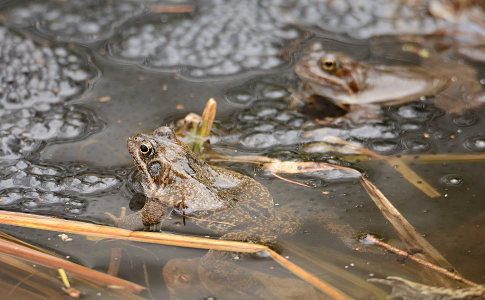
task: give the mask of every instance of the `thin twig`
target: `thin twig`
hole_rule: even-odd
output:
[[[392,252],[410,259],[426,267],[434,270],[453,279],[461,282],[471,286],[479,286],[475,283],[451,272],[443,268],[433,264],[425,260],[419,258],[406,252],[392,246],[384,242],[380,241],[373,236],[369,234],[364,239],[379,246],[383,247]]]
[[[361,177],[361,183],[377,207],[386,219],[390,222],[402,241],[406,244],[408,248],[424,249],[424,255],[431,260],[442,266],[449,268],[452,268],[451,264],[442,256],[440,252],[436,249],[423,237],[415,229],[404,216],[400,213],[377,187],[364,177]]]
[[[298,182],[290,180],[280,176],[273,172],[271,172],[272,175],[277,178],[284,181],[294,184],[310,188],[312,188],[311,186]]]

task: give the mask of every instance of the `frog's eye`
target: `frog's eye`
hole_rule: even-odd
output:
[[[325,57],[320,60],[321,67],[324,71],[331,72],[336,70],[338,66],[338,64],[337,60],[333,57]]]
[[[153,148],[151,144],[147,142],[142,142],[139,147],[140,151],[144,156],[148,156],[152,154]]]

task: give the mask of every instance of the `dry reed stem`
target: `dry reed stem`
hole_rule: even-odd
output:
[[[309,283],[321,291],[335,299],[339,300],[350,299],[350,298],[342,292],[336,288],[322,281],[313,275],[307,272],[295,264],[289,261],[277,253],[272,250],[268,248],[267,251],[273,259],[279,264],[303,280]]]
[[[209,158],[211,162],[221,162],[225,161],[251,164],[259,167],[265,171],[275,173],[296,174],[337,170],[341,171],[347,175],[358,177],[362,175],[360,172],[351,168],[323,162],[303,162],[283,161],[263,156],[239,156],[209,155],[206,157]]]
[[[335,143],[341,145],[358,153],[367,155],[374,159],[383,160],[392,167],[398,172],[409,182],[424,193],[431,198],[435,198],[440,196],[440,193],[437,191],[415,172],[407,166],[405,162],[400,159],[402,158],[384,156],[365,148],[355,145],[337,137],[331,136],[325,137],[325,142]]]
[[[478,286],[478,284],[464,278],[449,271],[444,268],[437,266],[425,260],[419,258],[406,252],[392,246],[377,239],[373,235],[368,234],[365,239],[394,253],[405,257],[425,266],[453,279],[461,282],[471,286]]]
[[[4,211],[0,211],[0,223],[2,224],[26,227],[45,230],[58,231],[66,232],[83,235],[104,238],[125,240],[193,248],[252,253],[263,251],[267,251],[274,260],[291,272],[309,283],[319,290],[337,299],[348,299],[348,297],[337,289],[325,283],[309,273],[282,257],[278,254],[267,247],[262,245],[241,242],[220,240],[197,237],[185,236],[155,232],[139,232],[106,226],[67,220],[53,218],[44,216],[13,212]],[[55,267],[62,267],[69,271],[65,266],[59,265]],[[79,268],[85,268],[80,266],[74,265]],[[106,276],[110,275],[102,274]]]
[[[365,178],[361,176],[361,183],[368,193],[369,195],[383,215],[391,224],[401,239],[409,249],[415,248],[424,250],[424,256],[442,266],[446,268],[453,268],[451,264],[441,255],[439,251],[432,246],[428,241],[419,234],[416,230],[407,220],[392,204],[382,193],[378,188]]]
[[[62,268],[77,276],[88,279],[94,282],[98,283],[102,282],[109,287],[116,288],[122,288],[131,292],[139,292],[144,289],[144,287],[119,278],[108,275],[76,264],[49,254],[44,253],[33,250],[25,246],[1,239],[0,240],[0,249],[1,253],[8,255],[48,267],[57,269]]]

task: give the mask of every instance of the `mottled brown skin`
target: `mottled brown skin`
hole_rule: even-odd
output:
[[[279,234],[293,233],[298,226],[295,219],[289,215],[275,213],[273,199],[266,188],[251,178],[236,172],[220,167],[210,166],[190,150],[186,144],[178,140],[170,128],[161,126],[151,134],[138,134],[129,138],[127,142],[128,149],[140,173],[142,187],[146,196],[146,203],[140,211],[122,218],[118,225],[123,228],[134,230],[159,228],[162,221],[172,213],[187,216],[200,227],[221,235],[223,239],[255,242],[269,245],[274,244]],[[197,274],[187,269],[187,265],[192,265],[191,261],[177,260],[168,264],[164,272],[164,278],[173,296],[177,297],[178,283],[198,285],[218,295],[234,292],[241,296],[245,294],[249,297],[263,299],[286,298],[269,291],[278,283],[288,287],[287,294],[302,293],[295,290],[305,287],[308,295],[316,295],[312,287],[300,281],[292,279],[282,279],[270,280],[268,275],[257,274],[248,269],[237,266],[228,259],[233,253],[210,250],[198,263]]]
[[[129,138],[127,142],[129,152],[133,158],[141,176],[141,182],[146,198],[145,206],[138,212],[123,218],[118,222],[120,227],[133,230],[138,230],[149,227],[158,227],[163,219],[173,213],[181,215],[192,216],[191,220],[199,226],[221,235],[226,239],[237,240],[247,240],[267,244],[274,242],[280,233],[289,233],[295,227],[294,222],[285,224],[284,217],[275,215],[273,199],[266,188],[248,176],[223,168],[209,165],[190,150],[186,144],[178,140],[170,128],[166,127],[160,127],[151,134],[138,134]],[[141,148],[143,144],[151,148],[144,154]]]

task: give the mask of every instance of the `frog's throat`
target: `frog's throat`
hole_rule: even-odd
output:
[[[142,173],[145,178],[147,186],[148,184],[149,190],[155,190],[156,188],[156,184],[150,174],[147,168],[146,164],[142,164],[138,162],[142,160],[139,153],[135,152],[137,153],[132,153],[132,155],[136,156],[135,163],[139,171],[142,172]]]

